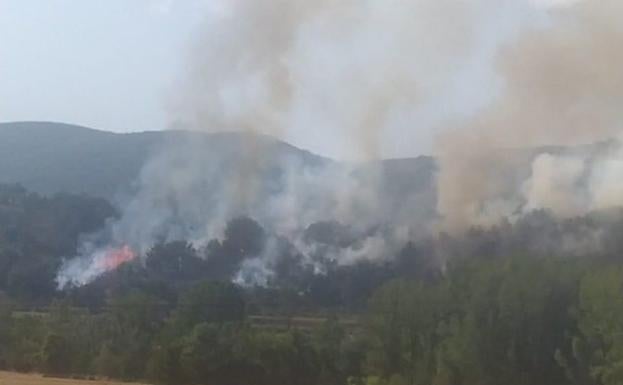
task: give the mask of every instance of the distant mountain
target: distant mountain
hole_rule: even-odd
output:
[[[165,133],[157,132],[117,134],[67,124],[40,122],[0,123],[0,183],[18,183],[31,190],[45,194],[60,192],[85,193],[91,195],[110,198],[122,188],[126,188],[135,179],[146,160],[162,141]]]
[[[41,122],[17,122],[15,123],[0,123],[0,183],[19,183],[30,190],[45,194],[51,194],[60,192],[82,193],[111,199],[120,192],[128,191],[139,174],[142,168],[149,159],[168,144],[180,141],[188,141],[205,147],[205,151],[234,157],[242,148],[245,134],[231,133],[207,134],[178,131],[161,131],[121,134],[96,130],[84,127],[59,123]],[[310,163],[327,161],[325,159],[270,138],[257,136],[263,145],[275,145],[274,152],[299,157]]]
[[[81,193],[113,200],[118,194],[130,192],[143,167],[151,157],[172,143],[185,140],[217,157],[223,157],[230,162],[236,162],[243,151],[249,151],[247,139],[250,134],[236,133],[192,133],[181,131],[161,131],[121,134],[102,131],[74,125],[46,122],[16,122],[12,123],[0,123],[0,183],[18,183],[30,190],[45,194],[53,194],[59,192]],[[391,160],[362,165],[362,170],[372,167],[378,168],[383,182],[392,201],[396,202],[413,192],[419,193],[432,191],[435,166],[433,159],[428,156],[410,159]],[[294,161],[309,165],[320,165],[334,162],[327,159],[266,136],[256,135],[253,139],[253,147],[263,146],[262,151],[284,161]]]

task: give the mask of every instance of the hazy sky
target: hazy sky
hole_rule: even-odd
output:
[[[0,121],[39,120],[67,122],[104,130],[120,132],[166,129],[172,119],[167,113],[166,101],[176,91],[174,85],[187,74],[192,44],[196,42],[201,26],[216,14],[227,11],[221,8],[230,0],[0,0]],[[384,130],[380,156],[386,157],[409,156],[431,152],[437,127],[445,119],[468,114],[494,97],[497,84],[491,74],[491,60],[500,36],[508,35],[524,10],[510,2],[498,2],[504,6],[492,6],[478,22],[478,43],[456,63],[454,73],[446,74],[447,67],[434,65],[425,78],[445,77],[444,83],[433,82],[436,92],[407,113],[391,116]],[[339,158],[349,156],[350,133],[335,127],[340,121],[314,113],[308,124],[311,128],[301,127],[285,136],[289,142],[321,154]],[[427,56],[437,55],[438,48],[433,44],[421,52],[411,52],[411,56],[427,60]],[[522,0],[517,2],[553,5],[571,0]],[[321,60],[324,56],[322,44],[309,47]],[[372,36],[380,34],[376,30],[383,26],[372,26]]]
[[[0,0],[0,121],[31,120],[47,120],[73,123],[110,131],[139,131],[165,128],[167,120],[163,109],[164,95],[181,71],[189,42],[208,5],[205,0]]]

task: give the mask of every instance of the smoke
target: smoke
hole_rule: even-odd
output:
[[[532,165],[532,177],[526,182],[524,194],[527,202],[523,210],[528,211],[543,209],[549,209],[556,213],[565,217],[580,215],[585,204],[579,195],[574,192],[579,190],[579,184],[585,167],[584,162],[580,159],[564,156],[554,156],[550,154],[542,154],[537,156]]]
[[[529,2],[486,0],[467,1],[441,0],[390,1],[324,0],[311,2],[303,0],[226,1],[226,11],[209,13],[189,56],[189,71],[171,97],[170,110],[173,120],[186,127],[205,131],[242,130],[269,134],[332,156],[353,160],[374,160],[398,146],[411,155],[417,139],[418,122],[427,123],[443,116],[464,113],[491,96],[488,91],[466,93],[462,86],[478,86],[491,72],[486,63],[499,42],[507,38],[530,13]],[[398,140],[389,137],[402,134]]]
[[[503,80],[503,87],[496,101],[466,122],[460,122],[440,138],[438,148],[441,171],[438,178],[439,198],[438,208],[444,228],[452,231],[463,230],[471,225],[490,225],[519,212],[535,208],[547,208],[562,216],[577,215],[596,208],[621,204],[614,198],[619,188],[617,180],[620,152],[611,153],[612,158],[589,164],[591,155],[560,156],[537,154],[532,163],[532,172],[525,176],[519,171],[526,160],[511,149],[556,145],[575,145],[599,142],[615,137],[621,132],[622,117],[619,106],[623,98],[623,74],[618,68],[623,61],[623,54],[615,48],[623,44],[623,28],[619,18],[623,13],[623,4],[614,0],[595,1],[585,0],[551,8],[546,22],[526,31],[500,49],[496,56],[497,71]]]
[[[81,246],[80,256],[71,260],[65,262],[61,268],[62,273],[57,276],[58,287],[63,288],[69,285],[83,285],[89,283],[102,274],[114,270],[123,264],[134,260],[137,256],[135,252],[126,245],[116,248],[111,247],[101,248],[94,248],[90,243],[86,243]]]
[[[229,0],[211,8],[188,55],[188,66],[168,100],[172,126],[189,130],[184,139],[166,143],[144,168],[136,185],[136,194],[123,204],[121,217],[99,234],[92,255],[108,245],[128,245],[141,256],[156,242],[186,239],[198,247],[221,236],[228,220],[244,214],[257,220],[274,237],[285,237],[308,257],[319,247],[304,240],[305,230],[318,221],[333,221],[353,226],[363,239],[329,251],[337,263],[386,258],[407,241],[427,234],[437,214],[444,230],[461,230],[475,224],[491,224],[545,207],[566,217],[615,203],[622,186],[611,187],[609,180],[621,172],[619,157],[599,159],[592,154],[529,153],[508,149],[553,144],[591,143],[618,133],[623,77],[616,64],[621,63],[621,5],[614,0],[569,2],[468,0],[361,1],[357,0]],[[432,129],[445,128],[438,141],[439,168],[437,193],[405,182],[405,188],[388,185],[386,164],[376,162],[389,154],[412,152]],[[241,282],[263,282],[270,278],[274,255],[268,250],[244,264],[236,279]],[[300,154],[271,136],[348,160],[347,164]],[[58,282],[82,284],[93,278],[83,269],[61,269]],[[208,137],[204,133],[226,132]]]
[[[623,176],[623,149],[619,141],[594,146],[597,153],[585,153],[561,155],[542,154],[536,157],[532,165],[532,176],[526,183],[526,204],[524,211],[535,209],[548,209],[560,217],[565,218],[585,215],[593,211],[600,211],[623,206],[623,189],[620,181]]]

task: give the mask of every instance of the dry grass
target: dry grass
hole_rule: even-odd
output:
[[[20,374],[0,371],[0,385],[140,385],[138,384],[134,384],[104,380],[100,381],[79,380],[67,379],[51,378],[33,374]]]

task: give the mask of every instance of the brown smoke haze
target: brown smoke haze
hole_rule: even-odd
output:
[[[349,160],[372,160],[384,156],[382,148],[393,119],[406,114],[450,86],[463,64],[481,44],[483,28],[479,25],[509,6],[495,6],[496,1],[482,0],[471,2],[444,0],[393,1],[375,2],[321,0],[313,2],[302,0],[225,1],[223,13],[208,17],[191,51],[188,71],[171,99],[172,119],[194,130],[213,131],[247,131],[264,133],[279,138],[313,137],[316,131],[324,142],[334,142],[334,152]],[[416,127],[404,125],[401,131],[415,131]]]
[[[623,25],[620,21],[623,14],[623,3],[615,0],[595,1],[585,0],[562,8],[552,9],[545,25],[520,34],[516,40],[502,46],[496,57],[497,69],[503,81],[503,88],[497,100],[466,123],[458,122],[457,127],[444,133],[439,140],[438,148],[441,171],[439,175],[439,212],[443,218],[444,227],[451,230],[460,230],[474,224],[484,225],[492,224],[523,210],[546,208],[564,216],[581,214],[592,208],[604,206],[610,183],[589,181],[588,191],[582,192],[578,186],[584,176],[599,178],[598,174],[612,165],[614,159],[604,160],[588,168],[587,159],[577,155],[562,157],[552,154],[544,154],[534,158],[531,175],[525,180],[513,178],[521,160],[511,151],[499,150],[537,147],[547,145],[570,145],[589,144],[614,138],[621,132],[622,116],[620,107],[623,100],[623,71],[619,68],[623,62]],[[620,206],[623,196],[607,204]],[[525,193],[522,198],[515,194],[523,188]],[[613,179],[612,187],[619,182]]]
[[[137,183],[137,193],[122,208],[122,215],[106,232],[112,244],[128,244],[142,254],[158,240],[186,239],[199,246],[221,235],[228,220],[244,214],[254,218],[272,234],[287,239],[306,254],[313,254],[314,245],[303,245],[301,234],[316,221],[334,221],[356,227],[366,237],[357,247],[338,250],[334,259],[339,263],[351,263],[361,259],[378,260],[390,255],[410,240],[441,232],[460,233],[473,226],[492,226],[504,221],[512,222],[535,210],[545,209],[562,219],[623,205],[623,149],[615,139],[621,134],[623,95],[623,4],[617,0],[550,1],[544,0],[317,0],[212,0],[221,5],[207,17],[192,45],[177,87],[167,96],[172,126],[202,132],[242,132],[242,143],[225,140],[229,149],[208,147],[192,132],[186,141],[170,143],[145,166]],[[419,192],[389,203],[388,186],[383,184],[378,160],[398,154],[416,155],[428,131],[438,134],[434,151],[437,160],[436,191]],[[304,161],[276,153],[274,142],[263,134],[339,157],[342,163],[327,160],[311,166]],[[82,247],[84,256],[59,273],[63,282],[88,282],[83,273],[98,250],[87,244]],[[252,264],[268,266],[273,257],[269,248]]]

